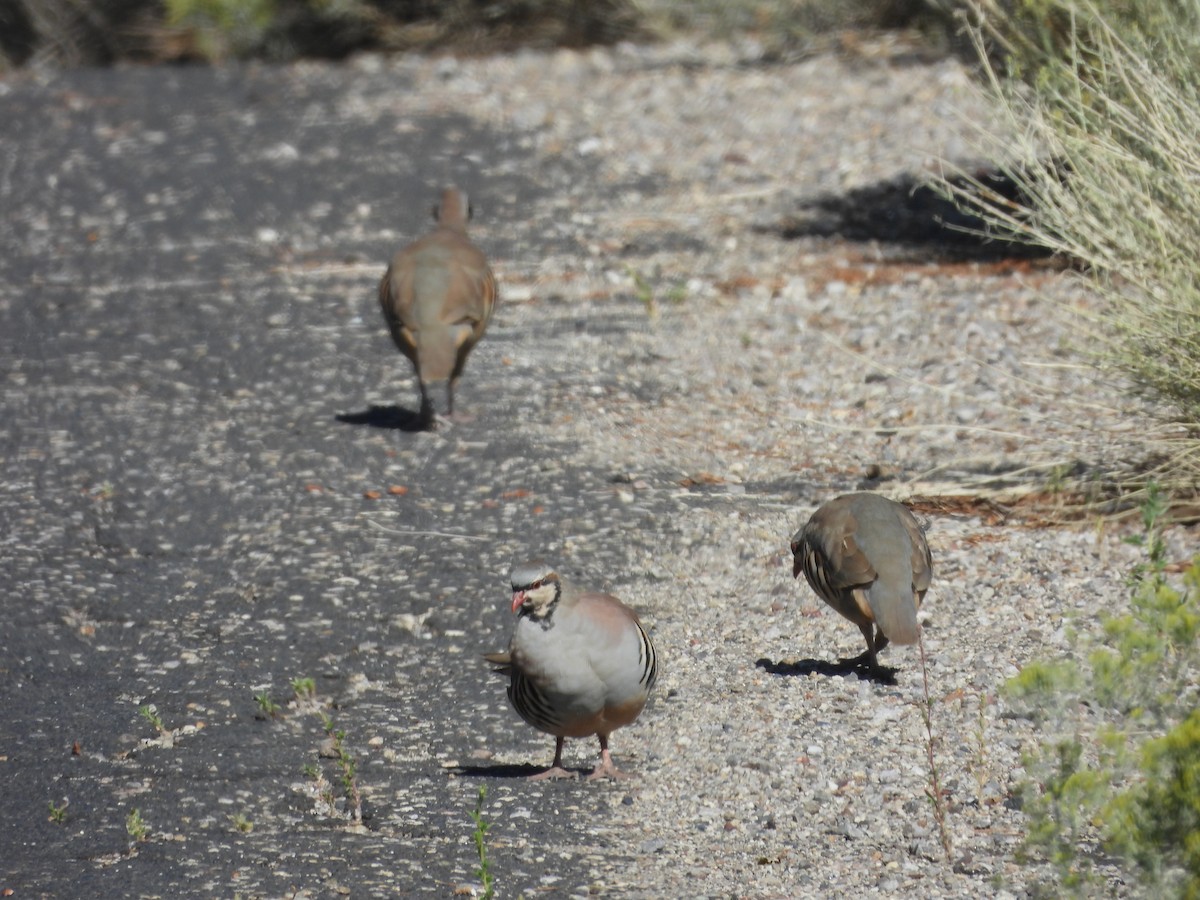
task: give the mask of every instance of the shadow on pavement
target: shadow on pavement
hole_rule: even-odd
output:
[[[425,430],[418,412],[394,405],[373,405],[361,412],[343,413],[334,416],[339,422],[352,425],[364,425],[376,428],[414,432]]]
[[[512,779],[527,778],[544,770],[546,766],[537,766],[530,764],[489,764],[487,765],[460,765],[447,769],[450,774],[460,777],[478,777],[502,779]]]
[[[756,666],[771,674],[785,677],[819,675],[827,677],[843,677],[854,675],[860,679],[882,685],[895,686],[898,669],[885,666],[870,666],[864,656],[847,659],[841,659],[836,662],[812,659],[773,662],[765,657],[756,661]]]

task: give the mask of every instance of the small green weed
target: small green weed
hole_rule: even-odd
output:
[[[139,809],[134,807],[127,815],[125,824],[127,833],[132,840],[136,843],[145,842],[149,836],[149,829],[144,821]]]
[[[680,305],[685,302],[688,296],[688,290],[686,285],[682,284],[674,284],[666,291],[665,299],[670,303],[674,305]]]
[[[1161,578],[1165,571],[1166,561],[1166,547],[1160,524],[1168,510],[1168,503],[1159,486],[1152,481],[1147,487],[1141,509],[1143,533],[1125,538],[1127,544],[1144,548],[1146,555],[1146,561],[1135,566],[1131,572],[1128,582],[1131,588],[1136,589],[1149,576],[1156,579]]]
[[[156,707],[152,704],[140,706],[138,711],[142,718],[149,722],[157,733],[161,734],[166,731],[163,721],[159,715]]]
[[[263,716],[275,719],[279,717],[281,712],[279,705],[273,700],[267,691],[263,691],[255,696],[255,700]]]
[[[318,705],[315,710],[327,739],[319,750],[320,756],[334,760],[337,767],[337,780],[341,786],[341,795],[345,801],[345,813],[355,824],[362,821],[362,797],[357,778],[357,765],[346,745],[346,732],[338,727],[330,716]],[[338,816],[338,797],[332,785],[318,765],[306,764],[303,772],[314,784],[321,803],[330,816]],[[294,678],[291,684],[297,700],[312,704],[316,701],[316,684],[312,678]]]
[[[627,271],[633,282],[635,295],[644,307],[648,316],[653,317],[658,313],[655,301],[655,290],[650,281],[638,270],[628,266]]]
[[[479,861],[479,865],[474,872],[482,883],[484,900],[491,900],[494,896],[494,877],[491,873],[486,841],[486,835],[493,825],[484,818],[482,810],[487,793],[486,786],[481,785],[478,792],[474,809],[470,814],[475,826],[473,833],[473,837]]]
[[[49,801],[49,820],[56,824],[63,824],[66,819],[66,813],[70,802],[68,798],[63,798],[61,804],[56,805],[53,801]]]
[[[249,833],[253,830],[254,826],[252,820],[243,812],[239,812],[229,817],[231,823],[237,831],[244,834]]]
[[[345,746],[345,730],[337,729],[331,718],[322,711],[321,715],[323,728],[329,738],[333,757],[337,763],[343,792],[352,821],[359,822],[362,818],[362,807],[361,796],[357,782],[357,767],[354,759]]]
[[[316,694],[316,684],[314,679],[310,677],[300,677],[292,679],[291,686],[294,692],[296,699],[301,700],[312,699]]]

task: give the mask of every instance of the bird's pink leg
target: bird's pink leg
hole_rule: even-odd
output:
[[[567,770],[563,767],[561,758],[565,739],[561,737],[556,737],[556,750],[552,766],[544,771],[527,777],[529,781],[568,779],[577,779],[577,774]]]
[[[453,378],[448,384],[447,393],[447,410],[444,416],[439,415],[439,421],[448,424],[463,424],[472,422],[476,420],[476,416],[469,413],[460,411],[456,412],[454,408],[454,392],[457,382],[457,378]]]
[[[615,780],[626,779],[632,777],[618,769],[613,762],[608,747],[608,740],[606,735],[598,735],[601,751],[601,762],[587,777],[588,781],[609,776]]]

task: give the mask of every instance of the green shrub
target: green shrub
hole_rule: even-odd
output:
[[[1114,800],[1109,810],[1111,843],[1157,881],[1164,881],[1171,866],[1180,871],[1173,884],[1181,896],[1192,898],[1200,897],[1200,711],[1193,711],[1190,716],[1161,738],[1146,743],[1140,769],[1145,781]]]
[[[221,60],[231,56],[245,56],[260,48],[276,14],[275,0],[165,0],[168,24],[173,27],[187,29],[192,32],[198,52],[206,59]]]
[[[1100,632],[1088,642],[1081,636],[1074,639],[1081,658],[1032,663],[1006,685],[1005,695],[1014,709],[1041,722],[1046,740],[1025,757],[1030,780],[1021,788],[1029,823],[1023,855],[1052,862],[1060,888],[1076,890],[1091,886],[1098,851],[1110,852],[1147,885],[1179,896],[1200,897],[1200,719],[1197,684],[1200,667],[1200,558],[1193,562],[1178,585],[1169,584],[1159,518],[1166,507],[1155,489],[1145,507],[1147,561],[1136,574],[1128,613],[1099,616]]]

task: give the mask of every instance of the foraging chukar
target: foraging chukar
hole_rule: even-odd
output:
[[[447,380],[447,415],[453,414],[453,394],[471,348],[483,337],[498,297],[494,277],[483,253],[468,239],[465,228],[471,212],[466,195],[450,186],[443,191],[440,204],[435,209],[437,228],[396,253],[381,281],[377,295],[395,345],[413,363],[419,382],[421,397],[421,420],[424,427],[435,424],[434,409],[428,390],[429,384]]]
[[[872,668],[877,666],[876,654],[890,642],[909,645],[918,641],[917,610],[932,580],[932,560],[925,536],[915,517],[905,506],[876,494],[863,492],[840,496],[822,505],[792,538],[791,549],[794,558],[793,577],[803,572],[812,589],[837,612],[859,626],[867,642],[866,660]]]
[[[565,738],[597,735],[602,759],[587,779],[628,777],[614,766],[608,747],[608,737],[615,729],[634,722],[644,707],[657,678],[657,652],[634,611],[609,594],[577,591],[563,581],[553,568],[538,560],[515,566],[511,574],[512,609],[518,616],[508,652],[485,656],[511,678],[506,692],[515,710],[530,725],[557,738],[553,766],[530,779],[576,777],[561,765]]]

